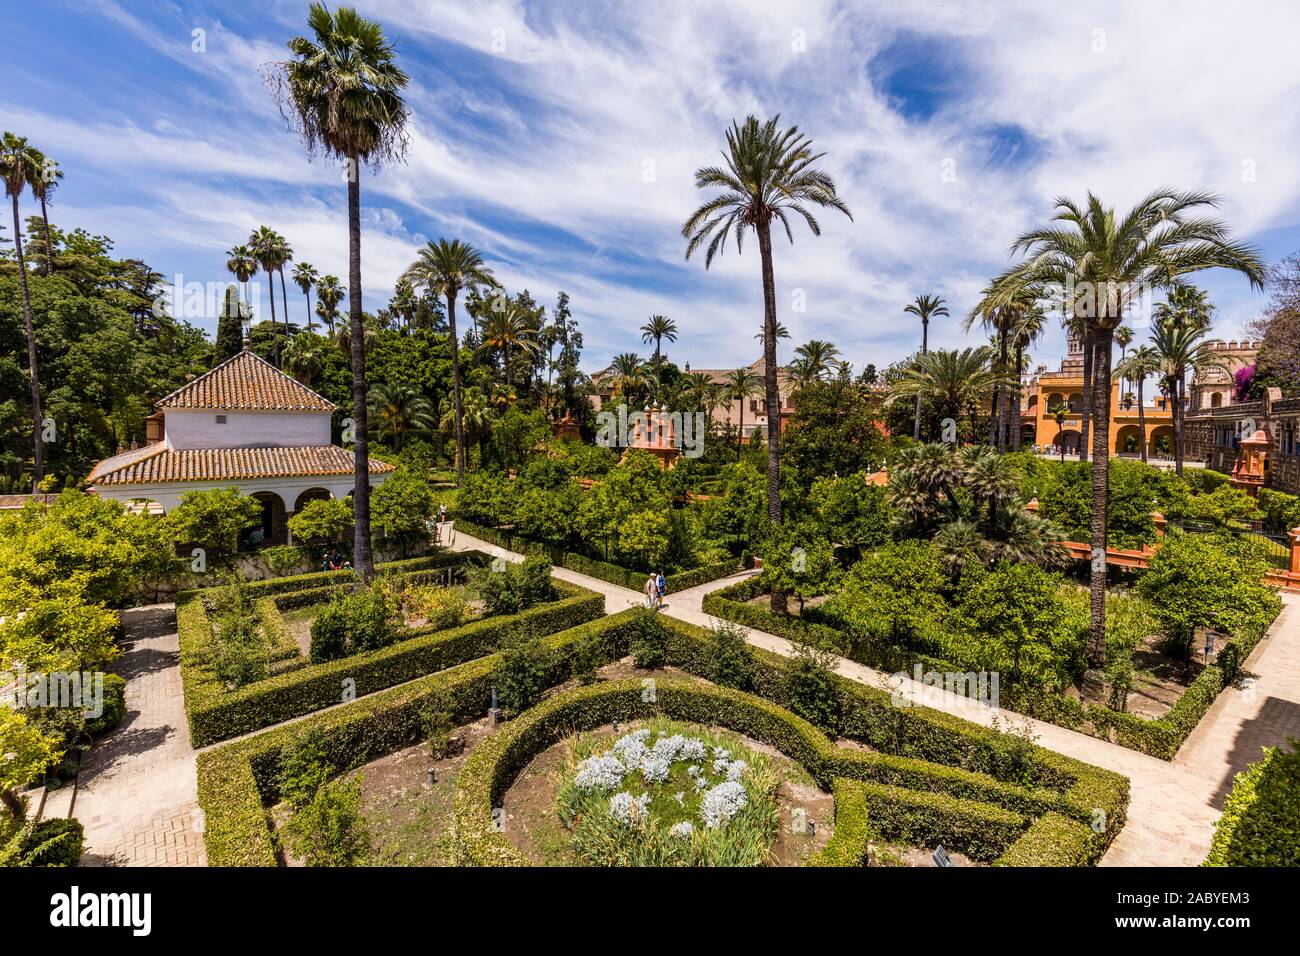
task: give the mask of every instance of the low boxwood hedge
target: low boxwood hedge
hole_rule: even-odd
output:
[[[1165,760],[1171,760],[1223,689],[1233,681],[1241,665],[1267,631],[1267,624],[1253,627],[1227,640],[1213,665],[1206,666],[1165,715],[1154,720],[1095,703],[1085,704],[1066,696],[1006,685],[1000,687],[1000,706],[1070,729],[1077,730]],[[924,671],[963,672],[966,668],[902,647],[852,642],[842,631],[824,624],[776,614],[764,607],[746,603],[769,591],[759,575],[703,596],[702,608],[706,613],[793,641],[826,647],[862,664],[890,673],[909,671],[918,664]]]
[[[1071,867],[1088,865],[1095,860],[1096,835],[1088,825],[1057,813],[1050,812],[1040,817],[995,861],[995,865],[1015,867]]]
[[[932,793],[839,778],[834,785],[835,807],[835,832],[826,846],[807,862],[810,866],[849,867],[864,865],[867,860],[868,844],[874,840],[896,840],[914,845],[955,849],[976,860],[988,862],[997,859],[1025,829],[1028,821],[1025,816],[988,804]]]
[[[824,788],[842,777],[991,804],[1015,814],[1038,817],[1050,812],[1084,823],[1100,815],[1106,825],[1087,842],[1088,862],[1095,862],[1123,824],[1128,798],[1128,778],[1034,746],[1027,748],[1027,766],[1013,767],[1006,763],[1006,735],[928,708],[892,708],[888,692],[836,678],[841,697],[844,735],[878,749],[858,750],[836,747],[819,730],[784,709],[783,658],[754,647],[753,695],[667,677],[655,683],[660,703],[668,692],[675,712],[696,722],[726,725],[775,745],[809,768]],[[419,706],[436,688],[451,697],[458,723],[484,714],[499,655],[491,655],[373,694],[343,706],[199,754],[199,800],[208,815],[207,844],[212,865],[269,865],[275,858],[263,805],[276,799],[274,779],[281,750],[303,729],[317,727],[326,731],[335,772],[343,772],[418,740]],[[594,642],[603,661],[623,655],[638,626],[638,611],[633,609],[545,637],[549,683],[568,678],[574,648]],[[698,676],[708,673],[706,631],[685,622],[659,617],[669,632],[668,662]],[[600,691],[615,685],[599,684],[563,695],[610,717],[644,712],[640,680],[618,685],[628,692],[602,698]],[[543,719],[556,708],[547,702],[525,713],[481,745],[500,749],[519,733],[558,733],[562,728]],[[500,794],[489,791],[487,814],[475,826],[490,828],[490,803]],[[1032,788],[1005,782],[1012,775],[1032,778]]]
[[[459,517],[456,523],[457,530],[496,546],[523,554],[539,554],[547,556],[554,565],[638,592],[643,590],[647,573],[544,544],[518,535],[487,527]],[[675,593],[737,573],[744,568],[743,557],[706,565],[666,576],[667,593]]]
[[[326,663],[304,665],[236,689],[226,689],[206,665],[211,627],[199,592],[192,592],[177,602],[177,620],[180,642],[182,680],[193,747],[202,747],[328,707],[494,652],[510,636],[521,633],[548,634],[599,618],[604,612],[604,596],[570,584],[554,581],[560,600],[528,609],[518,614],[486,618],[454,628],[441,630],[415,630],[412,636],[392,645]],[[278,637],[272,651],[284,655],[286,637]]]

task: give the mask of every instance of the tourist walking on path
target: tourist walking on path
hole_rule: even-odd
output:
[[[656,582],[657,605],[662,607],[664,598],[666,594],[666,579],[661,569],[657,575]]]
[[[648,608],[655,609],[657,606],[657,582],[653,571],[648,577],[645,583],[644,588]]]

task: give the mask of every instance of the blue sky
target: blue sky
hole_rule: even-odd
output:
[[[970,3],[562,2],[363,0],[356,4],[399,41],[413,115],[408,162],[364,177],[364,305],[377,310],[423,241],[457,235],[481,247],[500,279],[548,304],[565,288],[585,331],[589,370],[623,350],[642,350],[637,329],[651,312],[671,315],[683,332],[670,357],[697,367],[729,367],[754,359],[761,309],[756,246],[729,250],[706,272],[702,261],[684,261],[680,224],[699,201],[691,172],[716,161],[732,118],[778,113],[813,137],[855,218],[823,213],[820,239],[802,230],[776,246],[777,310],[796,341],[830,338],[856,366],[888,364],[915,349],[920,332],[900,308],[922,291],[946,296],[954,318],[931,329],[937,347],[976,343],[958,323],[988,278],[1007,266],[1013,236],[1045,219],[1056,195],[1080,197],[1090,188],[1121,209],[1158,185],[1210,189],[1223,194],[1222,217],[1271,261],[1300,248],[1300,68],[1292,48],[1300,13],[1293,3]],[[0,88],[0,125],[25,135],[59,161],[66,175],[51,210],[54,221],[113,236],[119,254],[142,257],[164,274],[202,283],[226,281],[224,252],[263,222],[286,234],[298,259],[346,276],[345,192],[338,167],[308,160],[260,81],[259,65],[283,57],[286,38],[304,30],[306,2],[173,2],[169,0],[46,0],[38,17],[16,0],[0,0],[9,81]],[[1201,281],[1218,305],[1218,335],[1235,339],[1264,301],[1235,275],[1207,273]],[[1054,364],[1064,344],[1053,326],[1036,357]],[[304,304],[291,286],[290,316],[301,322]]]

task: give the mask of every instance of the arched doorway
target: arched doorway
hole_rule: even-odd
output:
[[[1036,424],[1032,421],[1028,421],[1021,424],[1021,431],[1020,442],[1022,448],[1033,446],[1037,443]]]
[[[1077,456],[1079,452],[1081,439],[1080,432],[1072,429],[1066,429],[1059,433],[1055,440],[1058,453],[1062,451],[1067,455],[1073,455]]]
[[[1142,431],[1137,425],[1129,424],[1123,426],[1117,431],[1116,438],[1115,454],[1125,456],[1140,456],[1142,451]]]
[[[1173,430],[1171,425],[1161,425],[1151,431],[1149,442],[1149,455],[1160,458],[1170,458],[1174,457]]]
[[[287,540],[287,519],[283,499],[276,492],[255,492],[250,496],[262,504],[261,522],[247,533],[242,544],[248,548],[256,548],[262,546],[284,544]]]

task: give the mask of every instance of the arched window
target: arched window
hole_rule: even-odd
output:
[[[1210,403],[1211,407],[1216,408],[1221,407],[1222,405],[1223,396],[1221,392],[1214,392],[1210,398]]]

